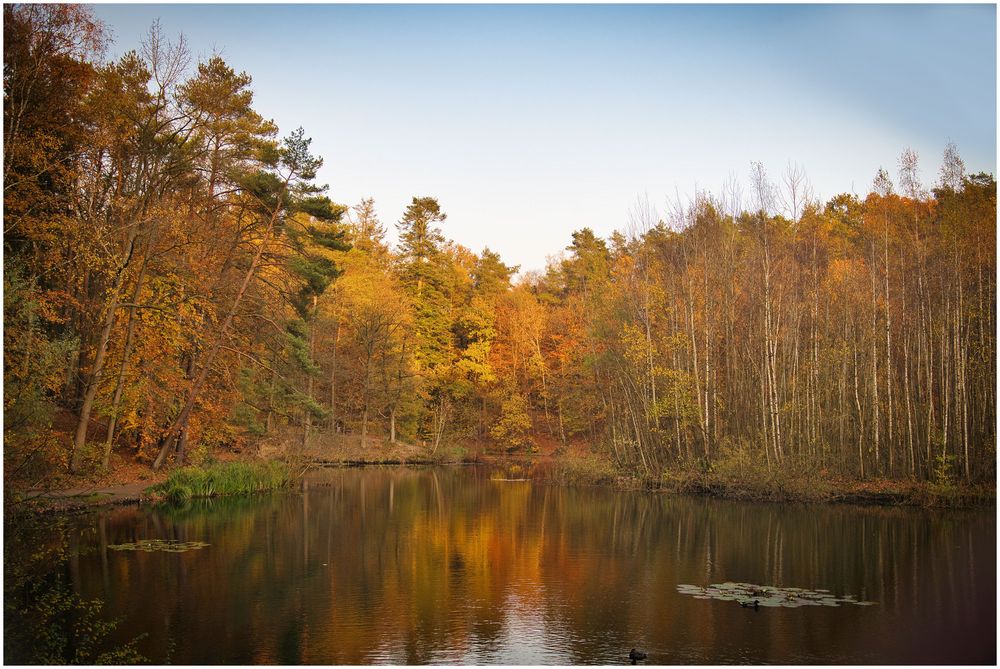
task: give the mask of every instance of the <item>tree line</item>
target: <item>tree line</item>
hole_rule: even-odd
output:
[[[575,232],[564,254],[541,272],[519,273],[488,248],[477,254],[445,237],[446,211],[434,197],[415,197],[397,224],[398,242],[391,246],[372,198],[350,206],[334,203],[315,181],[320,164],[303,129],[279,139],[277,126],[254,111],[251,78],[215,55],[192,65],[183,42],[171,44],[154,25],[141,49],[105,63],[106,32],[83,6],[4,5],[4,434],[6,474],[30,478],[57,469],[108,466],[114,449],[157,467],[270,438],[313,447],[334,435],[419,443],[434,453],[444,445],[474,441],[509,451],[529,449],[537,439],[589,443],[629,471],[655,477],[674,466],[747,451],[777,467],[802,459],[844,476],[930,479],[946,470],[971,481],[992,479],[995,469],[995,181],[991,174],[968,175],[953,144],[946,149],[938,183],[928,190],[919,182],[916,153],[903,152],[895,183],[881,170],[866,197],[843,193],[822,204],[813,198],[802,170],[791,166],[777,185],[755,164],[747,189],[732,181],[720,196],[704,193],[659,215],[647,202],[637,202],[624,229],[603,240],[588,228]]]

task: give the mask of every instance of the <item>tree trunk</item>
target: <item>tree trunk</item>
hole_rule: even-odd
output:
[[[102,469],[108,469],[116,428],[119,408],[124,386],[124,379],[134,340],[137,306],[147,265],[147,259],[144,258],[140,268],[132,298],[132,305],[129,313],[126,338],[112,402],[106,437],[104,453],[102,461]]]
[[[864,452],[863,448],[864,440],[864,426],[863,419],[864,415],[860,399],[859,388],[859,379],[857,343],[855,340],[854,351],[854,392],[855,402],[858,419],[858,453],[860,473],[860,477],[863,481],[865,477],[864,456]]]
[[[337,368],[337,348],[339,340],[340,326],[340,322],[338,317],[335,328],[333,346],[331,360],[330,385],[330,428],[331,432],[336,433],[337,429],[336,400],[336,392],[337,386],[336,382]]]
[[[175,438],[182,433],[189,420],[199,393],[217,357],[229,328],[255,274],[263,254],[271,239],[276,222],[281,211],[281,203],[288,186],[287,178],[277,199],[278,203],[270,217],[263,237],[244,276],[242,283],[206,357],[201,370],[189,388],[181,413],[164,433],[164,443],[153,464],[154,471],[159,470],[168,454]]]
[[[312,316],[310,324],[309,355],[310,360],[313,360],[315,355],[315,339],[316,325],[317,303],[318,298],[314,295],[312,299]],[[304,409],[302,449],[305,450],[308,444],[308,439],[310,431],[312,419],[311,409],[308,403]],[[313,399],[313,393],[314,379],[313,374],[307,372],[307,385],[306,394],[307,400],[311,403]]]
[[[887,426],[886,445],[889,462],[889,477],[894,475],[894,458],[893,454],[894,440],[894,417],[891,345],[891,321],[889,285],[889,268],[888,221],[886,220],[884,243],[884,292],[885,340],[886,344],[885,363],[886,368],[885,373],[887,400]]]
[[[81,463],[82,449],[85,444],[92,410],[100,384],[108,345],[111,333],[115,323],[121,289],[123,285],[126,271],[131,261],[139,228],[134,226],[130,233],[126,258],[118,270],[110,292],[104,323],[97,345],[93,367],[80,411],[79,419],[72,447],[69,468],[72,473],[78,471]]]
[[[361,434],[361,448],[364,449],[366,445],[368,418],[370,410],[372,367],[372,361],[374,354],[374,340],[368,340],[366,348],[366,355],[364,368],[365,372],[364,378],[363,397],[363,410]]]
[[[881,467],[880,458],[880,415],[879,392],[878,357],[877,344],[877,288],[875,270],[875,260],[874,241],[871,245],[871,298],[872,302],[871,319],[871,339],[872,361],[871,378],[873,395],[872,406],[873,419],[872,423],[874,452],[874,460],[873,473],[877,476]]]
[[[439,402],[435,430],[434,441],[432,449],[432,454],[436,453],[442,439],[447,419],[448,407],[447,399],[442,397]]]

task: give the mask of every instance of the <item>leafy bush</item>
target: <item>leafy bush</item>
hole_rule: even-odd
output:
[[[53,437],[50,430],[56,410],[56,400],[65,382],[67,362],[75,356],[79,341],[68,336],[53,338],[50,333],[51,305],[46,304],[41,292],[20,264],[5,258],[3,282],[3,375],[4,470],[5,480],[18,479],[33,482],[66,467],[66,446]]]
[[[821,472],[821,467],[808,456],[789,454],[784,456],[780,464],[769,462],[759,451],[742,444],[724,448],[713,461],[698,459],[664,471],[662,478],[666,488],[682,492],[710,490],[731,497],[764,500],[818,500],[828,498],[832,491],[830,485]]]
[[[584,456],[567,456],[557,461],[552,465],[549,474],[552,479],[560,483],[593,485],[614,483],[618,475],[616,468],[608,459],[595,454],[589,454]]]
[[[954,456],[943,452],[935,457],[935,464],[928,490],[934,498],[939,498],[935,501],[947,502],[955,499],[959,493],[959,488],[953,474],[953,466]]]
[[[513,394],[504,398],[501,404],[501,414],[490,430],[490,435],[509,452],[530,445],[530,439],[529,434],[532,424],[528,411],[528,402],[522,394]]]
[[[433,462],[440,463],[447,463],[462,462],[466,461],[469,455],[469,450],[461,446],[454,445],[440,448],[429,457]]]

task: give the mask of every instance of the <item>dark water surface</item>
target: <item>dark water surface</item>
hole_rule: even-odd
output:
[[[140,647],[151,660],[179,664],[373,664],[621,664],[632,646],[646,650],[654,664],[731,663],[994,664],[996,660],[996,510],[934,512],[914,509],[752,504],[585,487],[574,488],[490,480],[486,468],[445,468],[340,469],[312,473],[304,490],[250,498],[195,501],[184,509],[120,508],[82,517],[70,543],[81,551],[68,567],[75,588],[85,596],[105,599],[110,614],[125,617],[117,633],[123,640],[148,632]],[[878,603],[872,606],[743,609],[734,601],[699,600],[677,592],[677,584],[705,585],[727,581],[819,589]],[[208,547],[183,553],[114,551],[105,547],[146,538],[208,542]]]

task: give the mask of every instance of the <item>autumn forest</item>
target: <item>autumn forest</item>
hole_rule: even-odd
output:
[[[121,457],[157,470],[269,444],[313,451],[343,439],[415,445],[429,454],[531,454],[539,443],[555,445],[554,456],[581,447],[625,475],[660,481],[675,471],[749,459],[775,469],[808,467],[840,478],[979,483],[995,480],[996,452],[996,182],[992,174],[966,172],[957,147],[942,137],[942,156],[890,155],[862,194],[846,193],[818,202],[803,170],[793,164],[777,174],[754,162],[745,181],[658,208],[640,198],[607,239],[586,228],[575,231],[542,272],[521,271],[487,248],[477,252],[455,242],[462,228],[433,193],[416,193],[400,220],[384,220],[374,199],[343,203],[315,178],[323,160],[310,150],[310,130],[280,129],[255,111],[251,76],[217,55],[195,62],[184,46],[151,29],[142,49],[108,63],[106,32],[84,6],[4,5],[4,479],[32,485],[54,472],[99,470]],[[920,167],[936,180],[921,184]]]

